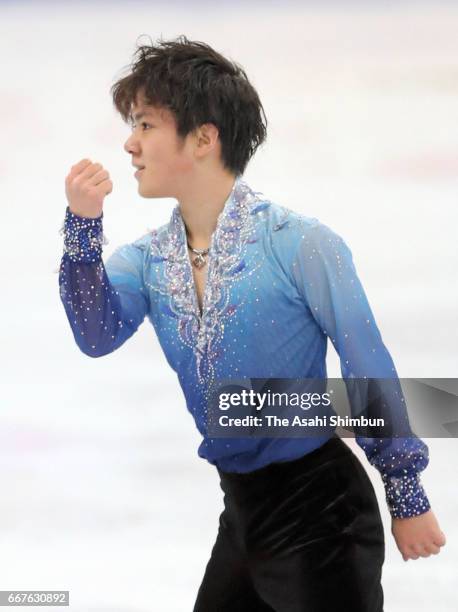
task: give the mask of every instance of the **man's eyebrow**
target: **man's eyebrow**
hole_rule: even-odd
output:
[[[145,110],[147,111],[142,111],[132,116],[131,114],[131,116],[134,121],[138,121],[140,119],[145,116],[153,116],[153,114],[151,111]]]

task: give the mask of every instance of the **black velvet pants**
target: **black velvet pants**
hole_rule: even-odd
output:
[[[220,485],[224,493],[224,509],[220,517],[218,534],[195,603],[194,612],[383,612],[382,567],[385,555],[384,532],[374,488],[362,464],[347,445],[336,435],[321,447],[297,460],[272,464],[250,473],[240,474],[219,471]]]

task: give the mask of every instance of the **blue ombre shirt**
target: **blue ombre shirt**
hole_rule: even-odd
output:
[[[154,327],[167,361],[177,374],[187,405],[203,438],[197,453],[223,471],[248,472],[277,461],[294,460],[314,450],[332,436],[300,438],[210,438],[206,431],[208,389],[214,379],[267,378],[326,378],[327,339],[331,340],[339,356],[343,378],[397,378],[395,366],[383,342],[353,262],[351,252],[341,237],[323,223],[268,200],[238,176],[219,216],[211,240],[202,315],[199,309],[187,246],[186,229],[177,203],[168,223],[119,248],[104,263],[101,256],[104,242],[102,215],[95,219],[80,217],[67,210],[63,226],[64,248],[59,274],[60,295],[77,344],[87,356],[99,357],[113,352],[132,336],[147,316]],[[418,474],[428,465],[428,447],[418,437],[374,439],[356,437],[369,461],[381,474],[385,488],[387,504],[393,517],[407,517],[424,513],[431,508]]]

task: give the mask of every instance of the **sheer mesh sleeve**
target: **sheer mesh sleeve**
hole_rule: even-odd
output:
[[[396,427],[401,427],[393,438],[389,437],[380,438],[356,436],[356,441],[364,451],[370,463],[380,472],[385,488],[387,504],[392,517],[403,518],[421,514],[429,510],[430,505],[420,479],[420,473],[429,463],[429,454],[427,445],[412,433],[408,425],[408,418],[397,373],[391,357],[383,342],[365,293],[357,274],[352,258],[352,253],[341,237],[325,225],[317,221],[311,226],[303,227],[293,264],[293,276],[299,292],[320,328],[331,340],[340,358],[342,376],[346,385],[352,413],[357,414],[379,379],[393,379],[391,399],[383,405],[389,420]],[[361,400],[361,385],[355,386],[355,379],[367,379],[366,398]],[[397,434],[409,431],[407,438]]]
[[[64,250],[59,269],[59,281],[60,297],[78,347],[88,356],[97,357],[113,352],[132,336],[144,319],[149,307],[148,295],[143,284],[143,256],[144,252],[139,243],[121,246],[109,257],[105,266],[102,259],[102,249],[106,239],[103,233],[102,215],[95,219],[81,217],[72,213],[67,206],[62,231],[64,238]]]

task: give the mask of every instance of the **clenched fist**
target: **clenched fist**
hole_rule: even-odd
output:
[[[75,165],[71,167],[71,170],[65,180],[65,191],[71,213],[84,217],[97,218],[102,214],[104,198],[112,191],[113,185],[109,177],[108,171],[104,170],[101,164],[97,163],[93,163],[87,159],[83,159]]]
[[[445,545],[446,541],[445,535],[441,530],[432,509],[420,515],[408,518],[393,518],[391,530],[404,561],[421,557],[428,557],[432,554],[436,555],[440,552],[440,548]]]

